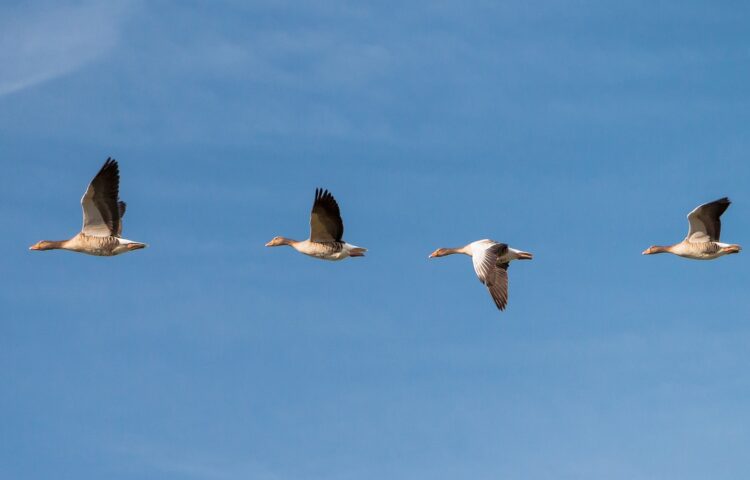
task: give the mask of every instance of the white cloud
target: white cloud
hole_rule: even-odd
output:
[[[19,91],[70,73],[102,56],[117,44],[119,35],[119,25],[126,12],[128,4],[117,2],[97,4],[90,3],[71,6],[62,6],[53,3],[13,9],[6,9],[0,17],[0,63],[0,96]]]

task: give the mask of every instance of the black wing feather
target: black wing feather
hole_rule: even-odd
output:
[[[90,199],[98,212],[111,235],[118,235],[121,229],[120,222],[121,218],[119,200],[119,166],[115,159],[108,157],[104,164],[91,182],[89,190],[93,189],[93,194]],[[90,195],[88,190],[85,196]]]
[[[328,191],[321,188],[317,188],[315,194],[315,200],[312,208],[310,224],[311,226],[310,239],[315,242],[341,242],[343,237],[344,229],[339,207],[333,195]]]

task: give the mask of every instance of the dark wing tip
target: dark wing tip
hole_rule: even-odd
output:
[[[498,296],[498,298],[496,298],[491,292],[491,295],[495,304],[498,309],[498,310],[503,311],[506,309],[507,305],[507,299],[503,299]]]
[[[719,199],[709,203],[710,211],[717,219],[727,210],[731,203],[728,197],[723,197]]]
[[[97,177],[101,175],[113,176],[119,180],[119,166],[117,160],[113,159],[112,157],[108,157],[100,169],[96,176]]]
[[[323,188],[318,187],[315,191],[315,201],[316,203],[323,200],[327,199],[329,197],[333,198],[332,197],[332,196],[328,190]]]
[[[330,202],[338,208],[337,202],[331,192],[326,189],[322,188],[316,188],[315,195],[315,203],[322,202]]]
[[[723,207],[724,211],[731,204],[731,200],[727,197],[723,197],[716,200],[707,203],[702,206],[713,207]]]

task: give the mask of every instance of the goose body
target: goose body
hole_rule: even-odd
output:
[[[146,244],[122,238],[122,221],[126,208],[126,204],[119,200],[119,168],[116,160],[109,157],[89,185],[81,200],[83,215],[83,227],[81,232],[68,240],[54,241],[41,241],[31,246],[29,250],[47,250],[60,249],[97,256],[113,256],[139,249],[146,248]]]
[[[727,209],[731,203],[729,198],[725,197],[699,206],[688,214],[689,232],[684,240],[676,244],[665,246],[652,246],[641,253],[645,255],[661,253],[669,253],[686,258],[698,260],[712,260],[725,255],[738,253],[742,250],[740,245],[720,242],[721,226],[720,217]]]
[[[299,241],[283,237],[275,237],[265,245],[271,247],[286,245],[290,246],[300,253],[319,259],[331,261],[338,261],[350,257],[363,257],[367,249],[355,246],[342,240],[344,229],[339,207],[331,193],[326,190],[318,188],[316,191],[310,219],[310,239]]]
[[[472,257],[473,266],[478,278],[487,288],[497,308],[502,311],[506,308],[508,300],[508,281],[507,270],[510,263],[515,260],[532,260],[533,254],[512,248],[506,244],[487,239],[483,239],[458,248],[438,248],[428,258],[433,258],[456,254],[464,254]]]
[[[113,236],[100,237],[87,235],[82,232],[70,239],[62,242],[58,248],[96,256],[112,256],[127,252],[142,244],[122,238]]]
[[[267,244],[267,246],[288,245],[299,252],[312,257],[324,260],[333,261],[339,261],[351,256],[364,256],[365,249],[350,244],[345,242],[314,242],[310,240],[296,241],[277,236],[276,239],[283,239],[288,243],[278,243],[274,245]]]

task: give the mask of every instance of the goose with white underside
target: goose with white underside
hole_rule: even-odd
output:
[[[284,246],[290,246],[299,252],[315,258],[332,261],[342,260],[349,257],[363,257],[367,249],[352,245],[342,240],[344,229],[339,207],[332,194],[326,190],[319,188],[315,190],[315,196],[310,219],[310,239],[299,241],[279,236],[266,243],[266,247]]]
[[[100,170],[91,182],[81,200],[83,215],[83,230],[69,240],[53,241],[41,241],[31,246],[29,250],[49,250],[60,249],[98,256],[113,256],[139,249],[145,248],[147,244],[121,238],[122,226],[122,218],[126,209],[126,204],[119,200],[119,168],[116,160],[108,158]]]
[[[507,270],[511,261],[518,260],[530,260],[534,257],[531,253],[511,248],[507,244],[488,239],[483,239],[458,248],[438,248],[428,258],[434,258],[454,254],[464,254],[472,257],[474,269],[480,281],[486,286],[498,309],[502,311],[506,308],[508,300],[508,279]]]
[[[690,259],[703,260],[715,259],[724,255],[739,253],[742,247],[737,244],[729,244],[720,242],[721,224],[720,217],[727,209],[731,203],[729,198],[725,197],[699,206],[688,214],[689,231],[685,239],[679,243],[667,246],[652,246],[641,253],[647,255],[662,253],[669,253]]]

